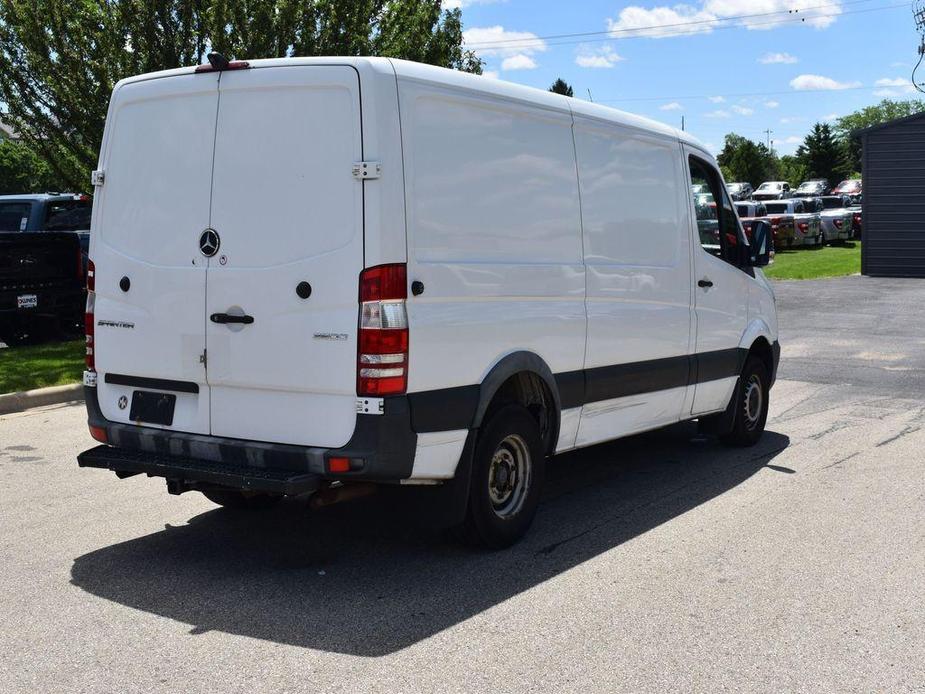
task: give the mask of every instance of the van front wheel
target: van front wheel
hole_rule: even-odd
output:
[[[759,441],[764,431],[768,414],[769,402],[769,382],[768,371],[763,361],[753,355],[747,360],[735,392],[735,417],[732,431],[722,437],[722,441],[728,445],[745,447],[754,445]]]
[[[536,513],[545,472],[545,454],[538,425],[528,411],[520,405],[508,405],[497,411],[483,426],[479,433],[474,454],[469,497],[465,521],[459,530],[463,541],[492,548],[503,548],[512,545],[526,533]]]

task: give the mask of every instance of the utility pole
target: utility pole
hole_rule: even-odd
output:
[[[918,50],[919,60],[912,72],[912,82],[914,87],[920,92],[925,92],[922,85],[916,82],[916,73],[925,58],[925,1],[921,0],[916,0],[913,9],[913,15],[915,20],[916,28],[919,32],[921,41]]]
[[[769,151],[771,150],[771,146],[772,144],[771,140],[771,136],[773,132],[770,128],[763,132],[767,135],[767,146]]]

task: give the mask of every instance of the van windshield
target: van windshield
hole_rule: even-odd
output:
[[[7,202],[5,203],[0,203],[0,231],[25,231],[31,210],[31,202]]]

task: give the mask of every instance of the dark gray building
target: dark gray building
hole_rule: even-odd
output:
[[[862,274],[874,276],[910,277],[925,277],[925,112],[858,131],[854,134],[861,139],[863,146],[863,219]]]

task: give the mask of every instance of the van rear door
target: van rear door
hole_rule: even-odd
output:
[[[209,203],[218,90],[218,74],[187,74],[153,78],[121,85],[113,95],[100,163],[105,173],[105,184],[96,189],[91,256],[96,266],[95,345],[99,403],[104,416],[111,421],[127,423],[131,421],[178,431],[205,434],[209,433],[209,397],[203,361],[205,342],[205,289],[207,260],[199,251],[199,237],[209,225]],[[158,424],[133,406],[136,391],[160,392],[176,398],[172,415]]]
[[[358,279],[363,266],[363,186],[352,174],[352,163],[363,160],[359,76],[351,66],[298,66],[255,68],[221,73],[210,220],[220,239],[220,248],[209,264],[206,296],[208,381],[211,389],[211,434],[258,441],[331,447],[344,445],[355,429]]]

